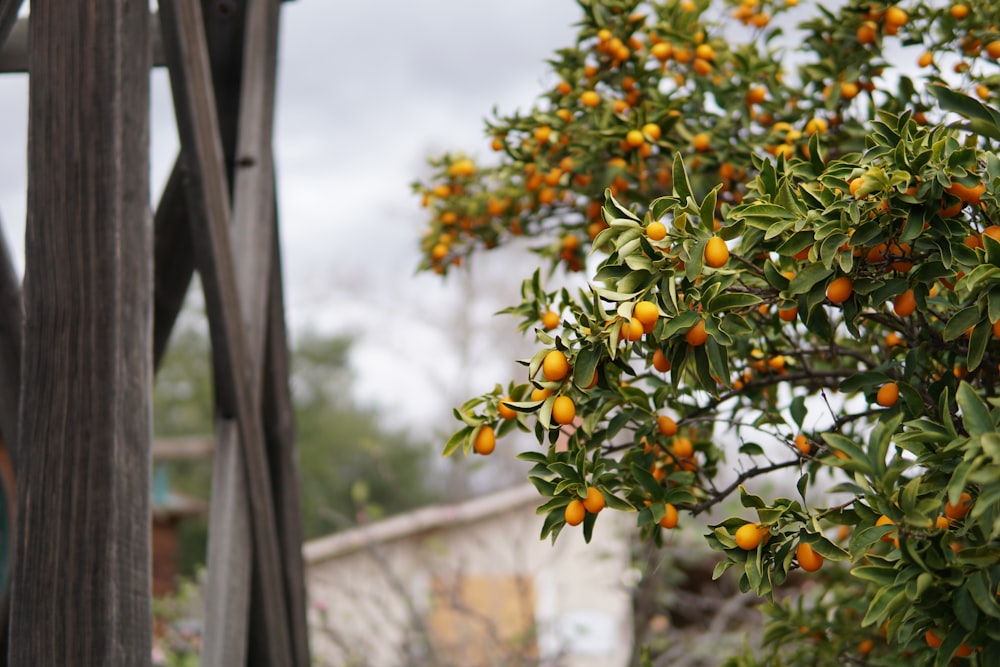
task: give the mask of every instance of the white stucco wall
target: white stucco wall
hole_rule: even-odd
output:
[[[631,592],[626,584],[630,563],[628,534],[633,528],[636,516],[605,510],[596,523],[593,542],[585,545],[580,528],[566,528],[555,544],[538,539],[543,518],[533,512],[540,500],[532,488],[522,488],[474,501],[477,508],[438,508],[413,515],[413,532],[405,535],[407,515],[389,520],[397,523],[396,535],[362,535],[356,532],[349,548],[328,538],[306,546],[308,596],[313,627],[312,646],[317,664],[335,666],[395,667],[434,663],[418,649],[422,645],[420,627],[427,612],[431,580],[436,575],[530,575],[534,591],[534,617],[538,632],[538,648],[542,663],[570,667],[617,667],[626,665],[631,648],[632,628]]]

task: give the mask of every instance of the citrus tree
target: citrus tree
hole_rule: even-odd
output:
[[[508,309],[540,343],[523,376],[456,409],[461,425],[444,450],[489,455],[499,436],[516,429],[533,432],[541,446],[518,456],[535,464],[529,477],[543,497],[543,539],[579,525],[588,540],[602,509],[635,512],[642,537],[662,543],[664,532],[734,497],[745,510],[712,526],[705,539],[724,556],[715,572],[737,571],[741,588],[772,600],[764,653],[734,657],[733,664],[950,663],[1000,665],[1000,340],[999,112],[992,107],[1000,90],[1000,4],[912,2],[897,6],[850,0],[839,7],[788,0],[698,1],[578,0],[582,13],[577,41],[550,60],[556,83],[529,112],[491,118],[487,127],[497,158],[477,161],[460,152],[433,159],[434,178],[415,186],[430,214],[422,267],[444,274],[470,256],[522,236],[534,239],[542,268],[523,283],[521,303]],[[751,479],[796,473],[793,497],[763,497],[747,491]],[[810,599],[777,595],[794,569],[817,579]]]

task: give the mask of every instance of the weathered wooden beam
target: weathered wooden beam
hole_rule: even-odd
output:
[[[4,46],[17,20],[17,15],[23,0],[0,0],[0,50]]]
[[[182,150],[189,177],[188,192],[197,265],[201,274],[215,352],[220,417],[236,419],[246,482],[255,560],[254,581],[265,616],[267,662],[276,665],[291,665],[291,649],[284,609],[285,594],[280,568],[276,526],[261,421],[251,380],[254,363],[246,333],[232,253],[229,225],[230,213],[227,184],[200,5],[196,0],[171,0],[160,4],[164,47],[169,67]],[[236,450],[221,443],[216,462],[224,457],[223,450]]]
[[[150,490],[152,241],[149,208],[149,69],[148,0],[81,0],[80,2],[33,2],[30,43],[45,46],[34,50],[29,92],[28,205],[24,291],[25,317],[20,420],[22,442],[30,443],[31,455],[18,457],[18,525],[12,594],[10,662],[15,665],[133,666],[149,663],[151,648],[150,550],[149,545]]]
[[[191,242],[187,203],[183,185],[183,164],[179,159],[175,164],[160,200],[155,217],[154,367],[158,368],[167,347],[174,325],[182,307],[194,272],[194,257]],[[202,0],[203,12],[219,126],[228,176],[231,183],[235,160],[237,125],[241,83],[243,33],[245,13],[242,3],[231,5],[227,12],[209,11],[213,6],[219,7],[219,0]],[[154,31],[160,35],[158,23]]]
[[[183,307],[186,296],[195,271],[194,251],[188,216],[188,208],[185,196],[183,166],[178,158],[171,172],[154,215],[154,297],[153,306],[154,316],[153,351],[154,369],[158,369],[164,357],[174,325]]]
[[[0,228],[0,431],[3,441],[13,458],[17,448],[18,438],[18,409],[20,389],[20,370],[23,316],[23,310],[20,279],[15,269],[5,235]]]
[[[0,73],[27,73],[29,68],[28,47],[29,17],[17,18],[17,12],[22,0],[0,0]],[[151,66],[159,67],[164,65],[159,33],[157,29],[151,29],[148,34],[151,41],[152,56]],[[6,6],[4,2],[13,5],[12,14],[2,14]],[[159,23],[154,13],[151,17],[151,27],[155,28]],[[9,33],[9,39],[4,39]],[[145,49],[146,45],[141,46]]]
[[[275,206],[274,231],[269,286],[267,342],[263,388],[263,414],[270,471],[279,529],[279,536],[295,665],[309,665],[309,652],[306,607],[305,575],[302,549],[303,539],[299,472],[294,421],[294,409],[289,382],[291,371],[285,314],[277,206]]]

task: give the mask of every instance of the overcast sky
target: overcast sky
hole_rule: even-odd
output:
[[[545,85],[555,85],[543,60],[570,43],[580,12],[574,0],[454,0],[333,2],[329,0],[296,0],[283,6],[275,139],[289,320],[293,336],[310,329],[348,333],[357,340],[354,357],[360,396],[390,409],[395,422],[423,432],[449,422],[451,404],[511,379],[510,358],[519,343],[483,334],[490,327],[503,334],[514,331],[514,322],[491,314],[517,299],[520,274],[497,270],[501,257],[482,262],[470,287],[428,275],[414,275],[424,214],[408,185],[422,174],[427,155],[460,148],[490,159],[483,121],[495,105],[503,112],[529,107]],[[0,78],[0,215],[19,270],[23,270],[27,101],[27,77],[3,74]],[[152,187],[155,202],[178,147],[166,71],[153,73],[152,148]],[[465,330],[475,333],[463,357],[459,343]],[[478,295],[470,304],[466,289]]]

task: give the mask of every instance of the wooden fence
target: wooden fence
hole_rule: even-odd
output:
[[[28,204],[23,285],[19,284],[6,247],[0,247],[0,429],[12,455],[17,484],[14,563],[8,606],[7,658],[11,665],[139,665],[151,662],[149,519],[152,381],[195,270],[200,275],[212,338],[217,420],[211,507],[203,665],[308,665],[298,486],[290,396],[272,145],[280,2],[273,0],[161,0],[158,13],[150,15],[147,0],[32,1],[30,17],[16,18],[20,1],[0,0],[0,72],[29,71]],[[169,69],[181,149],[155,213],[149,206],[149,70],[160,63]]]

